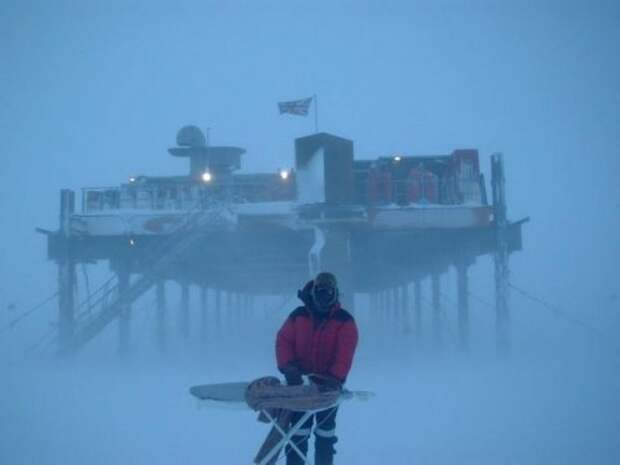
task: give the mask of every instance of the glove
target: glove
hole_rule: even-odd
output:
[[[311,382],[317,385],[320,392],[337,391],[342,390],[342,382],[337,378],[333,376],[329,375],[312,375],[309,377]]]
[[[302,371],[295,363],[290,363],[280,368],[281,373],[285,376],[286,381],[288,386],[299,385],[303,384]]]

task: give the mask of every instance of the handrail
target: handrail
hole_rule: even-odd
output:
[[[355,184],[354,202],[363,206],[373,206],[385,204],[427,204],[450,205],[473,203],[486,204],[486,193],[483,179],[479,176],[464,177],[454,176],[447,176],[442,178],[396,179],[374,179]],[[173,188],[169,186],[160,187],[151,185],[130,185],[119,187],[90,187],[82,189],[82,213],[89,213],[122,210],[167,210],[187,212],[199,207],[211,198],[218,198],[224,194],[217,186],[187,185],[179,185]],[[287,198],[277,199],[270,198],[268,193],[252,193],[240,191],[233,185],[228,199],[234,204],[292,200]]]
[[[173,232],[161,238],[158,244],[148,252],[146,269],[150,271],[142,275],[124,293],[120,293],[118,279],[114,275],[84,301],[80,304],[79,308],[86,308],[78,314],[76,320],[80,324],[76,330],[70,347],[64,347],[60,350],[77,349],[86,343],[118,315],[124,307],[134,301],[150,288],[155,281],[159,273],[175,258],[186,250],[203,235],[209,225],[213,228],[224,226],[230,222],[225,217],[227,213],[232,213],[229,207],[221,204],[212,203],[200,206],[188,211],[183,220]],[[100,304],[102,308],[96,314],[90,311]],[[113,286],[109,285],[116,280]]]

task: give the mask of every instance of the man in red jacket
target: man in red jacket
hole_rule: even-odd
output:
[[[302,375],[310,375],[310,380],[326,390],[342,388],[351,367],[358,339],[357,329],[353,316],[341,307],[338,298],[338,288],[335,276],[331,273],[321,272],[297,294],[304,304],[291,313],[277,334],[276,351],[278,368],[284,375],[289,385],[303,384]],[[292,439],[303,453],[307,455],[308,443],[313,421],[317,421],[314,429],[315,439],[315,465],[333,465],[334,445],[337,441],[335,432],[337,407],[319,413],[309,420]],[[304,461],[287,446],[287,465],[301,465]],[[297,422],[302,414],[294,413],[292,421]]]

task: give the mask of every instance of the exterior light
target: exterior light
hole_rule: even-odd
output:
[[[135,244],[135,243],[134,239],[130,239],[129,242],[130,246],[134,246]]]
[[[400,157],[402,156],[397,155],[395,156],[393,157],[395,158],[393,158],[395,162],[400,162],[402,158]]]
[[[211,181],[212,181],[213,177],[211,173],[208,171],[206,171],[202,173],[201,178],[203,182],[208,183]]]
[[[281,179],[285,181],[286,180],[288,179],[290,174],[289,171],[282,169],[279,173]]]
[[[132,183],[136,181],[136,177],[131,176],[133,177],[129,177],[129,182]]]

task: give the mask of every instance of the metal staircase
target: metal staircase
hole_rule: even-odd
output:
[[[188,212],[179,226],[152,249],[146,259],[148,272],[129,284],[122,292],[116,276],[111,278],[93,294],[80,304],[80,313],[76,315],[73,336],[69,342],[60,347],[59,352],[64,353],[76,352],[102,331],[107,325],[120,316],[130,305],[151,288],[167,269],[187,251],[204,239],[209,232],[231,229],[236,224],[236,217],[230,209],[221,204],[216,204]]]

